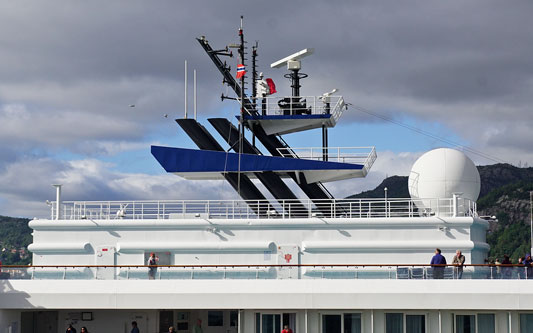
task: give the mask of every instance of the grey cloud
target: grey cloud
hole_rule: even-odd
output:
[[[92,156],[100,152],[111,153],[109,147],[126,142],[140,144],[161,133],[175,136],[178,130],[160,115],[167,114],[172,118],[183,115],[183,60],[188,59],[190,70],[198,69],[200,115],[221,115],[233,118],[229,110],[237,108],[234,102],[219,102],[219,95],[225,91],[219,74],[194,38],[204,34],[216,49],[236,40],[239,15],[245,14],[245,33],[250,43],[259,39],[259,69],[274,79],[282,93],[290,91],[283,70],[270,70],[269,63],[301,49],[314,46],[316,53],[303,61],[303,72],[310,74],[302,89],[304,94],[319,94],[338,87],[347,101],[401,121],[404,117],[426,122],[438,122],[475,148],[513,162],[519,159],[533,161],[533,152],[529,128],[533,128],[531,113],[533,80],[533,47],[530,42],[532,2],[516,1],[511,4],[499,1],[363,1],[274,1],[262,2],[240,1],[198,1],[192,2],[160,1],[156,3],[125,1],[58,2],[54,5],[24,1],[0,2],[0,78],[0,167],[4,183],[10,183],[9,176],[18,177],[8,166],[24,160],[37,149],[43,156],[33,157],[48,173],[39,174],[47,181],[54,168],[69,170],[69,165],[41,159],[50,152],[65,149]],[[341,122],[374,122],[382,120],[352,110],[345,113]],[[89,193],[96,196],[108,189],[111,197],[118,193],[96,178],[90,180],[97,185]],[[22,113],[6,112],[18,105]],[[227,59],[234,69],[237,59]]]
[[[0,210],[3,215],[48,217],[49,207],[45,204],[46,200],[55,200],[55,191],[50,185],[56,183],[63,184],[63,200],[74,200],[78,201],[91,200],[107,201],[120,200],[149,200],[236,199],[236,195],[231,187],[223,181],[188,181],[170,174],[153,175],[139,174],[129,174],[113,171],[111,165],[93,159],[59,162],[49,158],[30,158],[10,164],[0,175],[0,195],[5,201],[0,203]]]

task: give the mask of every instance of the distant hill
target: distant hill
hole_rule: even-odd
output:
[[[533,167],[525,168],[520,168],[507,164],[493,164],[495,165],[477,166],[481,181],[481,186],[479,198],[482,198],[496,188],[521,181],[533,181]],[[409,198],[408,183],[408,176],[393,176],[385,179],[375,189],[366,191],[348,196],[347,198],[384,198],[384,188],[387,187],[388,197],[393,198]]]
[[[15,218],[3,216],[0,215],[0,260],[4,265],[15,264],[25,265],[31,262],[31,254],[28,252],[27,247],[32,241],[31,230],[28,226],[29,219],[21,218]]]
[[[523,256],[530,251],[530,212],[529,191],[533,191],[533,167],[525,168],[520,168],[507,164],[496,164],[484,166],[478,166],[481,182],[480,196],[478,200],[478,215],[483,216],[496,216],[499,222],[491,222],[489,232],[486,239],[491,248],[489,258],[502,258],[504,254],[508,254],[515,262],[518,257]],[[408,176],[393,176],[387,178],[379,185],[375,189],[352,195],[346,198],[384,198],[384,188],[387,187],[388,198],[406,198],[410,197],[408,190]]]
[[[404,176],[391,176],[382,181],[382,183],[372,190],[366,191],[346,197],[349,198],[384,198],[384,189],[387,188],[387,196],[390,198],[408,198],[410,197],[408,189],[408,177]]]
[[[478,170],[480,174],[481,182],[480,199],[496,188],[521,181],[533,181],[533,167],[525,168],[521,168],[506,164],[493,164],[495,165],[478,166]]]

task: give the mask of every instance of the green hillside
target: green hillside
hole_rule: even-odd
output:
[[[31,230],[28,226],[29,219],[21,218],[15,218],[3,216],[0,215],[0,260],[4,265],[17,264],[25,265],[31,262],[31,254],[28,254],[27,247],[32,241]]]

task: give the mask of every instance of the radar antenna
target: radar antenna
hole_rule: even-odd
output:
[[[292,72],[283,76],[291,80],[292,96],[295,97],[300,97],[300,79],[306,78],[308,75],[303,73],[299,73],[301,66],[301,59],[305,57],[314,53],[314,48],[307,48],[286,57],[275,62],[271,64],[271,68],[281,68],[286,64],[288,70]]]

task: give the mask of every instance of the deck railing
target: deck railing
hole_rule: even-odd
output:
[[[268,97],[256,100],[257,109],[260,114],[268,116],[288,115],[292,116],[303,115],[320,115],[331,114],[331,118],[335,122],[339,119],[346,105],[342,96],[283,96],[279,97]]]
[[[110,280],[145,280],[149,279],[201,280],[264,279],[268,280],[279,279],[391,279],[414,280],[442,279],[455,280],[460,279],[467,280],[478,279],[501,280],[533,279],[533,267],[525,267],[521,265],[464,265],[462,274],[458,266],[452,265],[383,264],[366,264],[362,265],[346,264],[288,264],[286,265],[162,265],[154,266],[132,265],[88,265],[26,266],[14,265],[1,267],[0,279],[67,280],[87,280],[91,279]]]
[[[193,218],[214,219],[278,219],[301,218],[381,218],[435,216],[445,217],[458,216],[476,216],[476,203],[470,200],[461,198],[431,199],[378,199],[344,199],[322,200],[285,200],[279,201],[259,200],[255,201],[247,200],[176,200],[142,201],[62,201],[59,219],[77,220],[88,219],[104,220],[115,219],[189,219]],[[56,202],[51,205],[51,213],[52,219],[56,219]]]

